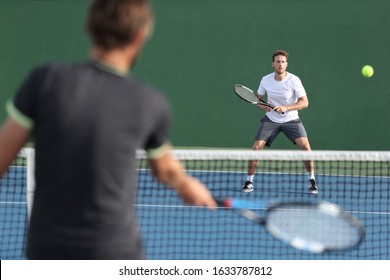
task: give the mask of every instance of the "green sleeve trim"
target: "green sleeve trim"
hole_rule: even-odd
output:
[[[169,149],[170,145],[166,144],[163,145],[157,148],[147,150],[147,154],[149,159],[156,159],[164,155]]]
[[[30,118],[25,115],[16,108],[14,104],[11,100],[8,100],[6,104],[6,109],[9,115],[15,120],[22,126],[29,129],[32,129],[34,125],[34,121]]]
[[[101,61],[97,60],[94,60],[92,61],[96,67],[102,70],[119,76],[124,77],[128,76],[129,72],[130,71],[127,71],[115,69],[112,67],[108,65]]]

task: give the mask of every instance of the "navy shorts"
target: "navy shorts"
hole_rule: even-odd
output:
[[[267,116],[263,116],[260,126],[256,134],[255,141],[262,140],[266,141],[266,146],[271,146],[272,142],[273,142],[280,132],[283,132],[295,145],[295,139],[302,137],[307,137],[306,131],[300,119],[298,119],[284,123],[278,123],[271,121]]]

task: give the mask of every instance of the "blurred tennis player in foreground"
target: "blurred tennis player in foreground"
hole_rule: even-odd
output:
[[[128,75],[129,70],[140,52],[152,29],[153,17],[151,8],[147,0],[94,0],[90,8],[87,24],[88,31],[92,40],[91,59],[83,63],[66,65],[53,63],[37,67],[30,74],[20,88],[14,100],[7,105],[9,116],[0,131],[0,174],[4,173],[9,165],[31,134],[35,138],[36,156],[36,191],[28,235],[27,257],[33,259],[139,259],[144,257],[133,207],[135,187],[135,150],[141,146],[147,150],[153,172],[158,179],[173,188],[186,203],[214,208],[216,204],[205,186],[182,171],[182,166],[171,155],[167,137],[169,125],[169,108],[163,96],[153,88]]]
[[[260,127],[257,132],[253,146],[253,150],[262,150],[266,145],[270,146],[279,133],[282,132],[295,144],[299,146],[301,150],[311,151],[311,149],[307,134],[298,114],[298,110],[306,109],[309,103],[305,90],[299,78],[293,74],[286,71],[288,64],[288,52],[281,50],[277,50],[272,56],[272,65],[274,72],[262,78],[259,86],[258,93],[261,98],[267,95],[267,102],[275,106],[273,110],[267,106],[257,105],[260,109],[266,111],[266,115],[262,118]],[[304,161],[305,167],[308,173],[308,183],[309,193],[314,194],[318,194],[318,189],[314,173],[314,165],[313,161]],[[259,161],[249,161],[248,166],[248,173],[246,182],[242,185],[242,192],[252,192],[254,175]]]

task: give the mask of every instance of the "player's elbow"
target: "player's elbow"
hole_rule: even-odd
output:
[[[158,181],[166,185],[168,185],[174,176],[175,171],[171,169],[170,166],[165,166],[163,167],[157,168],[153,170],[153,174]]]
[[[300,108],[303,109],[307,108],[309,106],[309,102],[308,99],[301,99],[300,102]]]
[[[153,174],[159,182],[160,182],[166,185],[172,186],[172,182],[176,181],[178,177],[180,177],[183,168],[179,161],[169,156],[167,156],[162,160],[156,161],[152,161],[152,165],[151,163]]]
[[[167,170],[163,170],[159,169],[157,170],[153,170],[153,174],[156,179],[160,182],[164,184],[165,184],[169,181],[169,177],[168,172],[165,171]]]

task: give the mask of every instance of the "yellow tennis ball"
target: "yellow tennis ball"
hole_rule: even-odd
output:
[[[369,78],[373,76],[374,72],[374,71],[373,67],[369,65],[365,65],[365,67],[364,65],[362,69],[361,72],[362,70],[362,75],[367,78]]]

